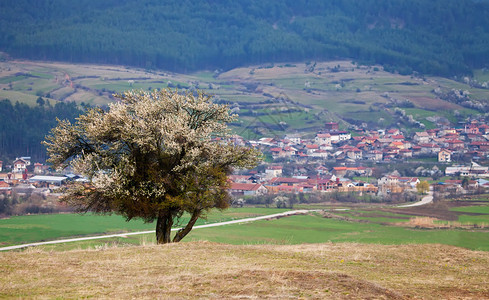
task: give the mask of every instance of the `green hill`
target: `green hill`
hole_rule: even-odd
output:
[[[232,69],[225,72],[202,71],[189,73],[172,73],[161,70],[146,70],[121,66],[55,63],[7,60],[0,63],[0,126],[1,132],[0,159],[7,160],[23,155],[44,161],[45,151],[40,142],[55,123],[55,117],[74,120],[85,104],[103,107],[113,100],[112,94],[131,89],[147,90],[170,87],[194,91],[198,89],[214,96],[216,102],[228,104],[232,110],[240,116],[238,122],[232,124],[235,133],[247,139],[255,139],[265,136],[282,137],[289,133],[297,133],[310,138],[328,122],[339,122],[341,128],[351,130],[365,128],[373,129],[402,128],[404,133],[411,134],[415,131],[439,127],[441,123],[449,122],[454,126],[468,118],[488,119],[489,105],[488,98],[489,71],[485,69],[475,70],[474,77],[457,80],[432,76],[408,76],[386,72],[379,66],[366,66],[344,61],[262,64]],[[1,102],[7,98],[10,102]],[[81,105],[76,107],[73,102]]]
[[[149,0],[101,1],[91,0],[63,1],[4,0],[0,2],[0,49],[15,58],[91,63],[118,64],[185,72],[203,69],[229,69],[240,66],[266,62],[347,59],[369,64],[382,64],[386,69],[406,74],[416,71],[421,73],[442,75],[469,74],[473,68],[480,68],[489,64],[489,3],[485,1],[463,0],[435,0],[431,1],[413,0],[344,0],[332,1],[310,0],[265,1],[261,0],[219,1],[165,1]]]

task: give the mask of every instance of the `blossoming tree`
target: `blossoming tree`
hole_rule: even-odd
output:
[[[228,141],[230,134],[227,124],[235,119],[226,106],[213,103],[211,97],[200,92],[196,95],[166,89],[152,92],[129,91],[117,96],[118,101],[109,105],[107,112],[98,108],[90,109],[73,124],[62,120],[45,139],[50,161],[56,169],[69,166],[90,179],[90,184],[72,183],[68,187],[63,200],[77,208],[80,212],[117,213],[128,219],[141,218],[147,222],[156,221],[156,237],[158,243],[178,242],[190,232],[196,221],[212,208],[225,209],[228,205],[227,176],[233,168],[252,168],[261,160],[261,153],[253,148],[237,146]],[[186,212],[191,216],[189,220],[171,240],[171,228]]]

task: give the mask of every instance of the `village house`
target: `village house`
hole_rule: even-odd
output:
[[[367,193],[376,194],[378,191],[378,187],[368,183],[350,182],[343,184],[340,185],[342,186],[338,186],[338,192],[350,192],[348,193],[355,192],[360,194]]]
[[[252,183],[252,176],[250,175],[228,175],[228,179],[233,182],[238,183]]]
[[[476,134],[480,133],[478,123],[478,122],[474,120],[469,124],[465,124],[464,128],[464,132],[467,133],[472,133]]]
[[[283,150],[285,152],[285,156],[287,157],[291,157],[297,155],[298,151],[299,150],[294,147],[290,146],[286,146]]]
[[[326,150],[320,149],[318,149],[316,150],[309,155],[312,157],[327,159],[329,155],[329,154]]]
[[[13,163],[13,168],[12,172],[17,173],[23,173],[26,169],[28,165],[26,161],[20,158],[17,158]]]
[[[394,135],[398,135],[400,134],[400,130],[398,129],[397,129],[393,128],[395,129],[390,129],[387,131],[387,135],[392,135],[390,136]]]
[[[281,176],[282,174],[283,167],[278,165],[271,165],[273,166],[268,166],[265,170],[265,174],[267,178],[272,178]]]
[[[399,183],[402,184],[409,186],[412,188],[415,188],[417,184],[421,183],[420,182],[419,178],[415,177],[399,177]]]
[[[308,182],[308,179],[306,178],[283,177],[282,177],[277,177],[270,179],[267,183],[270,185],[276,186],[279,185],[296,186],[302,183],[304,183]]]
[[[469,166],[447,166],[445,170],[445,175],[448,176],[469,176],[471,167]]]
[[[477,141],[475,141],[470,143],[469,147],[472,149],[483,151],[489,151],[489,142]]]
[[[348,168],[346,167],[333,167],[333,169],[331,173],[336,176],[338,177],[342,177],[345,176],[348,170]]]
[[[283,150],[282,148],[278,147],[269,148],[272,155],[272,158],[275,159],[286,156],[286,154]]]
[[[267,193],[269,191],[264,186],[258,183],[236,183],[232,182],[228,190],[232,195],[262,195]]]
[[[390,146],[388,147],[395,148],[396,148],[400,150],[401,149],[405,149],[404,143],[401,141],[394,141],[388,145]]]
[[[446,180],[443,182],[439,183],[434,187],[436,191],[443,192],[460,193],[464,193],[468,190],[474,190],[478,189],[479,185],[478,181],[474,180],[467,180],[465,184],[467,185],[464,185],[464,180]]]
[[[34,166],[34,174],[36,174],[40,175],[46,173],[49,168],[49,166],[41,164],[42,163],[35,163]]]
[[[413,137],[413,141],[414,141],[419,144],[419,143],[424,144],[429,143],[431,138],[429,134],[428,133],[424,131],[425,132],[416,132]]]
[[[446,149],[442,149],[439,153],[438,151],[438,162],[451,162],[451,151]]]
[[[489,133],[489,125],[485,124],[483,124],[479,126],[479,132],[483,134],[485,134]]]
[[[334,143],[335,143],[352,139],[351,138],[351,133],[350,133],[346,131],[332,131],[330,132],[331,138],[331,142]]]
[[[448,166],[445,170],[445,175],[448,176],[454,176],[475,177],[489,177],[489,167],[483,166],[480,165],[474,162],[472,162],[470,166]]]
[[[399,183],[399,177],[397,176],[385,176],[381,178],[380,178],[378,182],[378,184],[379,186],[384,185],[398,185]]]
[[[337,131],[339,130],[339,126],[337,122],[330,122],[325,124],[325,129],[331,131]]]
[[[315,168],[315,170],[318,176],[325,174],[328,174],[329,172],[328,168],[324,166],[321,165],[321,166]]]
[[[0,193],[3,194],[10,195],[11,191],[12,188],[11,188],[10,184],[4,181],[0,181]]]
[[[374,161],[382,161],[383,157],[383,152],[378,150],[372,150],[368,152],[365,157],[366,157],[366,159]]]
[[[447,142],[449,149],[455,150],[458,149],[463,149],[464,147],[464,142],[457,139],[452,139],[454,140],[448,140]]]
[[[396,134],[398,135],[392,135],[390,138],[394,141],[402,141],[406,138],[401,134]]]
[[[20,158],[21,159],[25,161],[27,166],[30,166],[31,164],[31,157],[25,156],[21,157]],[[17,158],[15,159],[19,159],[19,158]]]
[[[485,136],[479,133],[480,134],[476,134],[468,133],[466,134],[467,140],[472,141],[485,141],[487,140]]]
[[[431,143],[427,143],[429,144],[419,144],[419,145],[421,148],[421,153],[424,154],[432,154],[437,153],[441,150],[441,146],[437,145],[439,144]]]
[[[413,156],[413,151],[409,149],[403,149],[399,150],[399,151],[398,155],[403,158],[409,158]]]
[[[290,141],[290,144],[297,145],[301,144],[301,136],[297,134],[295,134],[285,135],[284,139]]]
[[[363,156],[362,151],[359,149],[355,147],[351,147],[346,150],[346,156],[354,160],[361,160]]]
[[[295,185],[291,186],[285,185],[279,185],[275,186],[266,186],[267,189],[269,194],[282,193],[300,193],[304,192],[304,188],[303,186]]]
[[[335,177],[320,179],[318,179],[316,183],[316,190],[324,192],[330,192],[337,189],[338,188],[339,178],[337,178],[333,175]]]
[[[260,145],[267,146],[276,146],[277,143],[276,142],[273,138],[267,138],[263,137],[265,138],[260,138],[257,143]]]
[[[457,134],[457,130],[454,128],[448,128],[446,129],[440,130],[439,132],[439,136],[444,136],[450,134]]]
[[[330,147],[331,145],[331,136],[329,133],[325,133],[323,134],[317,134],[315,138],[315,144],[322,146]]]
[[[376,147],[381,148],[387,147],[387,146],[393,142],[393,139],[389,138],[380,138],[378,139],[377,139],[375,143],[376,143]]]
[[[385,176],[379,179],[378,182],[379,187],[382,186],[397,186],[411,188],[415,188],[416,186],[420,181],[417,177],[403,177],[388,175],[390,176]]]
[[[315,144],[309,144],[305,146],[306,153],[309,155],[310,155],[316,151],[319,150],[319,146]]]

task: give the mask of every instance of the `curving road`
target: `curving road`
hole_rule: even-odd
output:
[[[66,239],[32,243],[3,247],[0,248],[0,251],[5,251],[37,246],[55,244],[73,242],[108,238],[119,237],[125,237],[135,235],[147,234],[156,232],[152,229],[151,231],[129,232],[131,233],[114,234],[98,236],[75,238]],[[289,216],[293,215],[304,214],[316,210],[294,210],[275,214],[262,216],[243,219],[221,222],[202,225],[194,226],[193,229],[214,227],[241,223],[252,222],[254,221],[271,219]],[[173,228],[172,231],[176,231],[181,228]]]
[[[409,207],[413,207],[418,206],[425,205],[432,202],[433,200],[433,192],[431,191],[429,191],[427,195],[422,198],[421,201],[416,202],[414,203],[401,205],[395,207],[402,208]]]

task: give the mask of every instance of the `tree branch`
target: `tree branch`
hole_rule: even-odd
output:
[[[189,221],[185,227],[180,229],[177,233],[173,239],[173,242],[178,242],[184,238],[192,229],[198,219],[201,214],[202,210],[201,209],[197,209],[196,211],[195,209]]]

